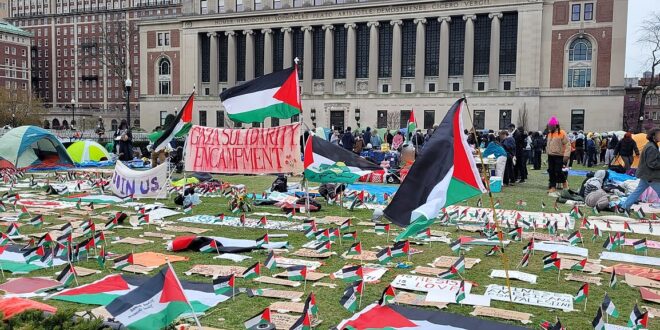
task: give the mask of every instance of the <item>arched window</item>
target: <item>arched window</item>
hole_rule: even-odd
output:
[[[44,120],[43,127],[45,129],[49,129],[50,127],[50,122],[48,120]]]
[[[592,70],[592,44],[587,38],[578,38],[571,43],[569,48],[568,69],[568,88],[582,88],[591,86]]]
[[[116,119],[112,119],[111,123],[111,127],[112,131],[116,131],[118,128],[118,123]]]
[[[67,120],[63,120],[62,123],[62,128],[65,129],[69,129],[69,125]]]
[[[158,74],[159,72],[158,81],[158,91],[159,95],[171,95],[171,63],[169,59],[162,57],[158,62]]]
[[[134,128],[139,128],[140,126],[140,121],[139,119],[135,119],[133,125]]]
[[[52,127],[55,129],[60,129],[60,123],[58,119],[56,118],[52,120]]]

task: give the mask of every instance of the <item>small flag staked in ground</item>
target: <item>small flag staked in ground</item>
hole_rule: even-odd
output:
[[[595,318],[592,321],[592,325],[594,329],[595,330],[605,330],[606,328],[605,321],[603,318],[602,308],[598,308],[597,311]]]
[[[636,252],[646,252],[647,250],[647,240],[648,239],[644,238],[643,239],[633,242],[633,247]]]
[[[457,291],[455,299],[456,303],[460,303],[466,298],[465,289],[465,284],[463,280],[460,283],[458,291]]]
[[[607,293],[606,293],[603,301],[601,305],[602,310],[607,314],[617,319],[619,315],[618,311]]]
[[[230,292],[234,293],[233,292],[235,285],[235,273],[227,276],[219,276],[213,280],[213,285],[214,291],[216,295],[226,295]]]
[[[648,325],[648,311],[644,313],[641,312],[638,308],[637,304],[636,303],[629,317],[628,326],[634,329],[646,328]]]
[[[396,295],[396,291],[392,285],[388,285],[384,290],[378,303],[379,305],[383,306],[392,303],[394,300]]]
[[[261,263],[257,262],[243,272],[242,277],[245,279],[252,279],[256,278],[260,275],[261,271]]]
[[[273,251],[270,251],[266,258],[264,262],[264,267],[268,269],[270,271],[274,271],[277,266],[276,259],[275,261],[275,256]]]
[[[611,278],[610,276],[609,286],[613,288],[615,288],[617,283],[617,278],[615,269],[613,267],[612,271]]]
[[[584,283],[580,289],[578,291],[574,299],[575,302],[580,302],[587,298],[589,294],[589,283]]]
[[[266,308],[261,312],[249,319],[244,322],[244,327],[247,329],[255,328],[260,325],[265,324],[269,324],[271,321],[271,312],[269,308]]]
[[[64,287],[68,287],[75,278],[75,269],[71,263],[68,263],[65,267],[60,273],[57,277],[56,280],[61,283]]]
[[[128,266],[133,264],[133,254],[131,253],[114,260],[114,268],[120,270]]]

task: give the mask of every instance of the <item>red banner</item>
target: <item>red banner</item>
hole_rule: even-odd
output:
[[[245,174],[288,173],[298,173],[302,172],[300,145],[299,123],[289,125],[267,128],[229,129],[200,126],[193,126],[188,135],[185,151],[185,170],[199,172]]]

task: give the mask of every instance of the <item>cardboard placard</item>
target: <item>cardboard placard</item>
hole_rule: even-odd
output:
[[[333,289],[334,289],[338,286],[337,285],[333,283],[317,282],[316,282],[311,286],[316,287],[327,287]]]
[[[173,232],[180,233],[186,232],[194,234],[199,235],[208,231],[210,229],[194,228],[196,227],[177,226],[170,225],[162,227],[162,230]]]
[[[558,293],[524,288],[511,287],[511,294],[512,302],[521,304],[537,306],[563,310],[566,311],[573,311],[573,296],[569,294]],[[486,289],[485,295],[494,300],[510,302],[509,289],[505,286],[490,284]]]
[[[482,316],[502,319],[519,321],[524,324],[531,323],[532,314],[515,311],[483,306],[476,306],[474,310],[470,314],[474,316]]]
[[[660,289],[660,281],[656,281],[642,277],[627,273],[625,274],[624,275],[625,281],[629,286],[634,287],[646,287],[651,288]]]
[[[278,313],[271,313],[271,323],[273,323],[274,324],[276,329],[290,329],[300,317],[300,316],[286,314]]]
[[[328,276],[328,274],[324,273],[315,272],[309,271],[306,277],[307,281],[317,281],[323,278]],[[284,277],[284,278],[288,277],[287,273],[286,272],[282,272],[274,275],[276,277]]]
[[[527,282],[532,284],[536,284],[537,279],[537,275],[522,272],[518,271],[509,270],[508,272],[509,278],[513,279],[517,279],[521,281]],[[504,270],[492,270],[490,276],[492,278],[506,278],[506,274]]]
[[[363,250],[361,254],[357,255],[347,255],[347,251],[342,254],[342,258],[350,260],[367,261],[373,261],[378,260],[377,256],[377,252],[372,251],[368,250]]]
[[[132,264],[125,267],[120,270],[133,273],[148,275],[147,274],[154,268],[146,267],[139,265]]]
[[[440,268],[449,268],[460,258],[453,256],[440,256],[433,261],[432,266]],[[481,261],[480,259],[476,258],[472,258],[464,257],[465,265],[465,269],[471,269],[475,265]]]
[[[273,311],[284,313],[290,312],[299,313],[303,313],[304,309],[304,303],[288,302],[278,302],[280,301],[272,303],[269,307],[270,308],[272,312]]]
[[[417,294],[404,291],[397,291],[394,301],[395,303],[416,306],[435,307],[439,309],[443,309],[447,307],[448,303],[438,302],[430,302],[426,301],[426,295],[421,294]]]
[[[412,272],[412,273],[419,274],[423,275],[436,276],[448,270],[446,269],[448,268],[438,268],[422,266],[417,266]]]
[[[169,182],[169,174],[167,162],[147,170],[134,170],[125,165],[121,161],[117,161],[111,181],[110,188],[115,195],[120,197],[133,196],[138,198],[143,197],[156,197],[167,192],[163,189]]]
[[[600,273],[602,269],[601,265],[591,263],[587,262],[583,270],[585,272],[587,272],[591,274],[598,274]],[[566,259],[562,258],[561,263],[561,269],[564,270],[569,269],[569,271],[573,265],[579,264],[580,261],[566,258]]]
[[[78,266],[75,267],[75,272],[77,276],[84,277],[91,275],[97,274],[102,272],[100,270],[90,269]]]
[[[561,241],[565,241],[564,237],[549,234],[540,232],[533,232],[523,231],[522,238],[523,241],[528,241],[533,238],[537,241],[551,241],[556,242]]]
[[[396,288],[401,289],[415,291],[428,292],[432,290],[441,290],[450,291],[455,293],[460,285],[460,281],[446,279],[442,279],[435,277],[429,277],[412,275],[400,274],[392,281],[391,285]]]
[[[570,245],[566,244],[562,244],[558,242],[537,242],[535,245],[535,250],[539,251],[550,252],[556,252],[566,254],[577,255],[583,257],[588,257],[588,249]]]
[[[660,265],[660,258],[656,257],[629,254],[625,253],[614,252],[608,251],[602,251],[600,254],[600,258],[603,260],[617,261],[624,262],[640,264],[645,265],[656,266]]]
[[[300,259],[295,259],[277,256],[276,255],[275,260],[277,264],[277,267],[283,268],[287,268],[291,266],[302,265],[307,266],[308,270],[314,270],[320,267],[323,263],[316,261],[311,261]]]
[[[603,269],[604,272],[611,273],[614,268],[617,274],[619,275],[626,274],[631,274],[650,279],[660,281],[660,269],[652,268],[645,267],[641,266],[626,264],[616,264],[615,266],[609,267]]]
[[[348,219],[352,219],[354,217],[347,217],[349,216],[344,217],[338,216],[326,216],[324,217],[316,220],[317,224],[333,224],[339,226],[343,223]]]
[[[293,287],[298,287],[302,285],[302,282],[294,281],[278,278],[263,276],[261,276],[255,279],[254,280],[254,281],[262,283],[279,285]]]
[[[387,272],[387,268],[377,265],[366,264],[362,266],[363,272],[363,280],[367,283],[375,283],[379,282],[380,278]],[[341,269],[331,275],[334,278],[341,278],[342,274],[341,275]],[[346,265],[345,267],[353,266],[351,265]]]
[[[652,289],[641,287],[639,288],[641,296],[643,300],[649,301],[660,304],[660,290]]]
[[[243,272],[248,268],[244,267],[238,266],[214,265],[203,265],[199,264],[194,266],[189,270],[185,274],[189,276],[193,274],[197,274],[205,276],[215,277],[222,276],[227,276],[233,274],[240,277]]]
[[[300,301],[302,296],[304,295],[304,292],[292,291],[283,290],[267,289],[261,290],[251,290],[254,294],[259,296],[271,298],[276,298],[287,299],[293,301]]]
[[[601,278],[599,277],[589,276],[581,274],[572,273],[568,273],[565,277],[565,280],[571,281],[584,282],[597,285],[598,286],[602,285],[601,282]]]
[[[142,236],[141,234],[141,237],[147,237],[160,238],[164,240],[171,240],[176,236],[174,235],[169,234],[154,232],[144,232]]]
[[[653,318],[660,317],[660,308],[655,308],[647,306],[642,306],[642,308],[649,312],[649,318]]]
[[[131,237],[125,237],[123,238],[115,241],[111,241],[111,244],[124,244],[137,245],[141,245],[151,243],[153,243],[153,241],[139,238]]]
[[[314,258],[326,258],[330,257],[334,253],[330,252],[318,253],[318,252],[312,249],[302,248],[292,253],[292,255],[301,257]]]

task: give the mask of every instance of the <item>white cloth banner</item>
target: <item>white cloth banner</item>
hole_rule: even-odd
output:
[[[622,253],[606,251],[602,251],[600,255],[600,259],[604,260],[617,261],[647,265],[656,266],[660,265],[660,258],[647,256]]]
[[[506,286],[491,284],[486,289],[485,295],[489,297],[493,300],[506,301],[510,301],[514,303],[544,307],[569,311],[573,311],[573,296],[569,294],[566,294],[529,289],[525,288],[511,287],[511,296],[512,300],[510,300],[509,292]]]
[[[164,163],[152,169],[144,171],[138,171],[130,169],[119,160],[116,164],[111,183],[111,190],[116,196],[123,197],[156,197],[160,194],[164,195],[166,193],[165,186],[168,181],[168,164]]]

